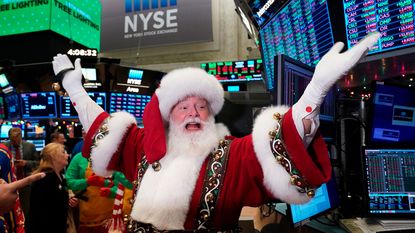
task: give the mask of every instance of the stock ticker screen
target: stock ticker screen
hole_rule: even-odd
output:
[[[414,0],[372,0],[368,1],[358,0],[343,0],[345,18],[347,41],[349,48],[356,44],[359,40],[372,31],[378,31],[383,35],[379,41],[369,53],[370,54],[382,52],[414,45],[415,41],[414,20]]]
[[[78,114],[75,109],[70,100],[69,96],[61,96],[59,97],[60,101],[60,118],[78,118]],[[105,111],[107,110],[107,96],[105,92],[88,92],[88,94],[92,100],[96,103]]]
[[[150,95],[146,95],[127,93],[117,93],[113,92],[111,93],[110,94],[110,104],[109,108],[110,108],[109,112],[111,113],[121,111],[125,111],[135,116],[135,118],[139,121],[141,121],[143,116],[145,106],[146,106],[149,101],[150,101],[151,97]]]
[[[302,0],[300,1],[291,1],[274,16],[260,31],[261,44],[263,60],[265,67],[267,89],[273,89],[274,77],[274,57],[281,53],[301,62],[314,67],[325,53],[333,46],[334,42],[331,24],[329,14],[328,5],[326,0]]]
[[[391,217],[395,215],[404,214],[412,216],[415,216],[415,158],[415,149],[391,148],[364,148],[364,166],[366,174],[368,197],[367,195],[369,213],[377,215],[375,214],[387,215]]]
[[[268,4],[269,1],[264,4],[264,0],[248,0],[248,4],[252,12],[252,16],[253,20],[257,25],[260,28],[270,20],[279,9],[283,7],[283,6],[288,0],[272,1],[272,3]]]
[[[261,58],[256,60],[234,61],[213,62],[205,63],[201,63],[201,68],[210,74],[216,77],[219,82],[228,82],[249,81],[262,80],[262,76],[263,66]]]

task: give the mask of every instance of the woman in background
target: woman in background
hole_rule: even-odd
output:
[[[63,173],[64,169],[67,165],[69,156],[66,151],[63,144],[55,143],[50,143],[41,151],[41,159],[39,167],[34,173],[44,172],[47,175],[41,180],[37,181],[32,184],[32,190],[30,198],[30,211],[29,218],[27,222],[27,233],[53,233],[66,233],[67,231],[68,206],[75,207],[79,201],[75,198],[69,198],[69,194],[67,189],[67,185]]]

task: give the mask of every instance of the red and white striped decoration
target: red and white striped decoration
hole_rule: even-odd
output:
[[[124,186],[119,181],[117,188],[116,196],[115,197],[113,210],[112,217],[107,224],[108,232],[109,233],[125,233],[126,231],[125,225],[123,221],[122,211],[123,207]]]

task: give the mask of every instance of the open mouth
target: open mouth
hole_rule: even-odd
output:
[[[187,123],[185,127],[187,130],[197,130],[201,129],[201,125],[200,123],[190,122],[192,123]]]

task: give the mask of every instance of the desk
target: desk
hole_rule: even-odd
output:
[[[403,220],[404,222],[400,223],[397,221],[398,223],[393,225],[386,228],[375,219],[355,218],[351,219],[344,219],[340,220],[340,223],[344,229],[351,233],[365,233],[390,232],[401,232],[399,233],[408,232],[412,232],[411,233],[415,232],[415,224],[413,223],[415,220]],[[408,221],[412,223],[410,224],[405,224],[403,223]]]

